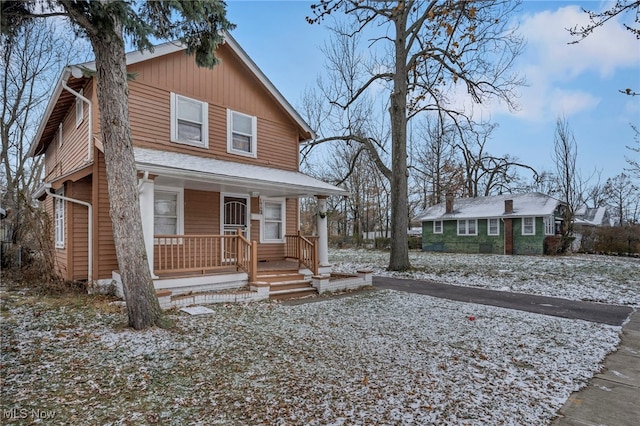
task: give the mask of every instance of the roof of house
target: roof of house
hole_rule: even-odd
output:
[[[446,213],[446,203],[440,203],[427,209],[417,216],[415,220],[419,221],[438,220],[475,219],[481,218],[546,216],[554,213],[559,204],[563,204],[561,201],[547,195],[536,192],[531,193],[519,194],[511,194],[492,196],[471,198],[453,199],[453,213]],[[513,200],[513,213],[505,213],[505,200]]]
[[[608,220],[607,208],[603,206],[602,207],[590,208],[584,206],[575,211],[575,223],[578,224],[590,226],[598,226],[609,225]]]
[[[214,186],[221,191],[228,192],[241,191],[246,192],[247,184],[254,191],[264,196],[285,196],[348,195],[348,191],[296,171],[290,171],[254,165],[238,163],[186,154],[134,147],[134,152],[136,164],[139,170],[146,171],[152,174],[161,174],[160,182],[164,179],[177,179],[188,180],[192,189],[199,189],[198,182],[202,183],[202,189],[210,189]]]
[[[59,123],[63,120],[71,106],[75,101],[75,96],[63,88],[67,86],[75,91],[79,91],[89,79],[86,75],[86,70],[95,71],[95,61],[66,66],[62,71],[55,86],[35,137],[30,145],[29,156],[42,154],[46,146],[51,140],[57,131]],[[280,103],[284,109],[293,119],[303,132],[311,138],[316,137],[313,130],[246,53],[229,33],[223,32],[224,44],[228,45],[234,53],[250,71],[254,74],[276,101]],[[179,51],[186,50],[186,45],[176,42],[167,42],[154,47],[153,52],[147,51],[134,51],[126,54],[126,63],[129,65],[166,55]]]

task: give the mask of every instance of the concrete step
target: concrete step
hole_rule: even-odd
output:
[[[293,281],[288,281],[272,283],[270,285],[270,293],[284,291],[303,290],[313,288],[310,280],[295,280]]]
[[[312,287],[307,288],[301,288],[285,290],[279,290],[274,292],[270,292],[269,298],[273,300],[281,300],[299,298],[318,294],[316,289]]]

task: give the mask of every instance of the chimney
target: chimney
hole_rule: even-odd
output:
[[[507,200],[505,200],[505,204],[504,213],[507,214],[513,213],[513,200],[511,199]]]
[[[454,197],[452,193],[447,193],[446,195],[445,208],[445,213],[448,214],[453,213],[453,205]]]

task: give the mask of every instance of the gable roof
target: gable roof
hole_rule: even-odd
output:
[[[510,194],[493,196],[470,198],[455,199],[453,202],[453,213],[446,213],[446,203],[440,203],[427,209],[416,217],[415,221],[469,219],[490,218],[545,216],[552,215],[558,206],[564,203],[550,196],[536,192],[531,193],[519,194]],[[505,213],[505,200],[513,200],[513,213]]]
[[[85,76],[84,70],[95,71],[95,61],[84,63],[66,66],[62,71],[55,86],[35,137],[31,144],[28,155],[33,156],[41,154],[52,139],[57,129],[75,100],[74,95],[63,89],[65,85],[78,92],[91,78]],[[259,68],[228,32],[223,32],[224,39],[223,43],[229,46],[231,50],[253,74],[270,94],[283,108],[299,127],[302,132],[307,135],[309,139],[315,137],[315,133],[300,115]],[[186,50],[186,46],[178,42],[167,42],[154,47],[153,52],[139,50],[127,53],[126,58],[127,65],[138,63],[180,51]]]
[[[584,206],[575,211],[575,220],[576,224],[588,225],[593,226],[598,226],[609,225],[609,219],[607,209],[606,207],[586,208],[588,207]]]
[[[198,182],[204,183],[209,190],[214,185],[218,185],[220,191],[229,192],[239,191],[245,193],[244,188],[250,186],[252,190],[268,197],[288,196],[339,195],[348,195],[348,192],[343,189],[296,171],[290,171],[248,164],[243,164],[181,153],[134,147],[134,153],[136,164],[139,170],[143,170],[167,178],[192,181],[192,185]]]

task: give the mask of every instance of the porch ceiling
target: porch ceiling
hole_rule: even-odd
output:
[[[347,191],[299,172],[289,171],[261,166],[244,164],[185,154],[141,148],[134,148],[137,169],[156,175],[155,183],[159,185],[167,185],[183,187],[189,189],[236,193],[247,193],[258,192],[260,196],[275,197],[296,197],[321,195],[325,196],[334,195],[348,195]]]

